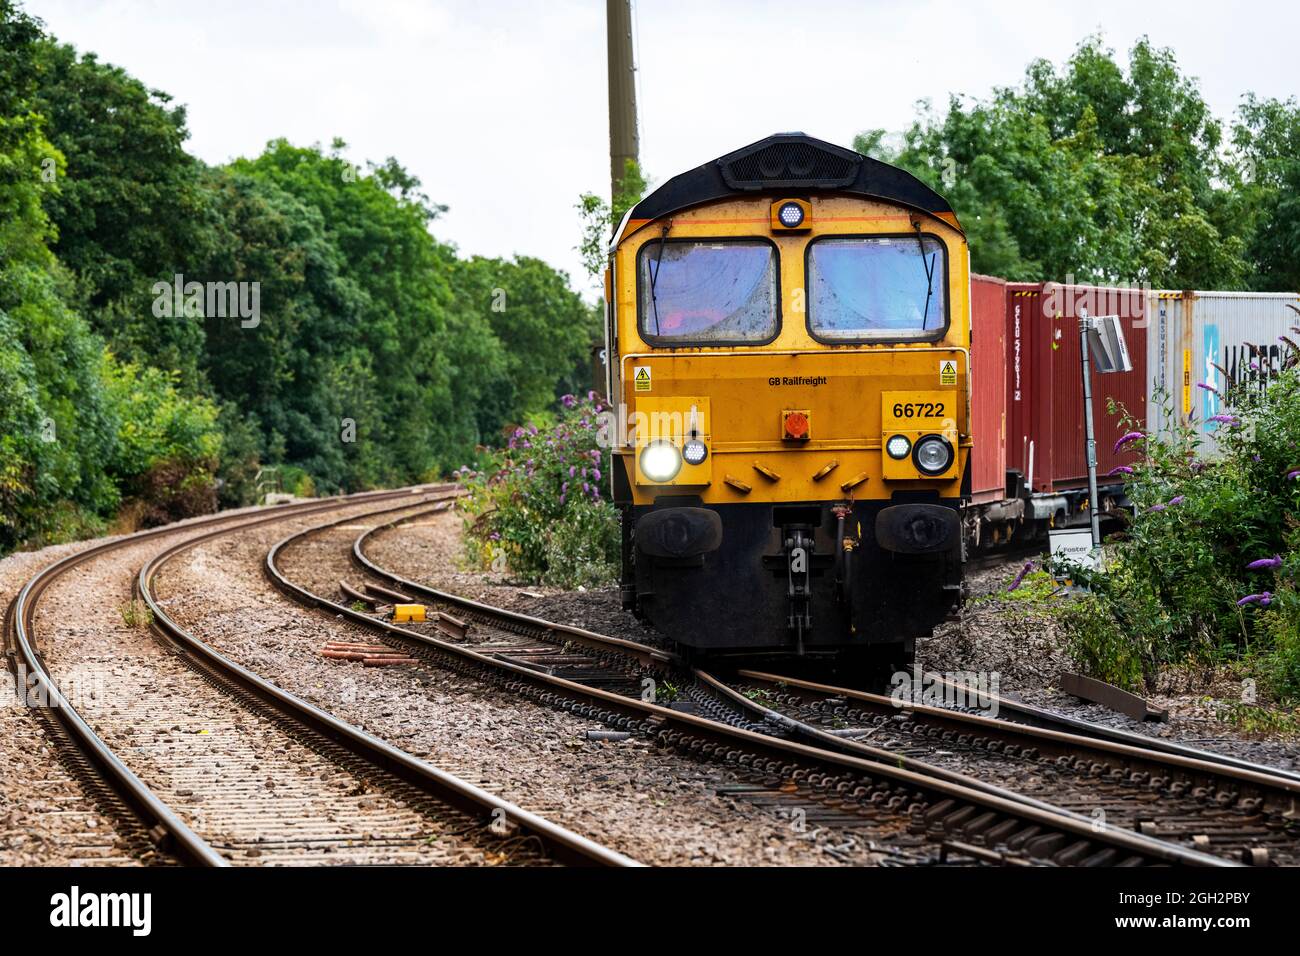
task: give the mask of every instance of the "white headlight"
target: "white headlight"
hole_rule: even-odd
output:
[[[901,460],[907,457],[911,450],[911,442],[905,435],[893,435],[888,440],[886,446],[887,453],[893,458],[897,460]]]
[[[682,463],[682,457],[675,445],[667,441],[655,441],[645,447],[640,456],[640,463],[643,474],[652,481],[667,482],[677,475]]]
[[[682,454],[685,460],[688,464],[695,465],[701,464],[706,458],[708,453],[707,447],[704,442],[698,439],[691,439],[684,445]]]
[[[916,445],[913,458],[918,470],[928,474],[936,475],[945,472],[952,465],[953,453],[952,447],[946,439],[936,435],[930,435],[919,440]]]

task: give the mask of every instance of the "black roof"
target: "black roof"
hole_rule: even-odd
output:
[[[636,204],[630,218],[649,221],[704,202],[766,191],[823,191],[855,195],[897,203],[934,214],[953,212],[946,200],[911,174],[902,169],[801,133],[778,133],[674,177]]]

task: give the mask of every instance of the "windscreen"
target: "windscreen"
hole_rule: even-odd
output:
[[[640,326],[644,339],[659,344],[764,343],[775,337],[778,328],[776,255],[774,247],[766,241],[653,241],[644,244],[639,253]]]
[[[945,250],[940,240],[929,237],[824,238],[810,243],[808,256],[809,316],[810,329],[817,339],[834,341],[897,340],[930,338],[947,326],[945,286],[946,271]]]

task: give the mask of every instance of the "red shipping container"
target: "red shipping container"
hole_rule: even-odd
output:
[[[1140,420],[1146,419],[1147,341],[1144,294],[1139,290],[1017,283],[1008,285],[1007,310],[1008,350],[1008,467],[1021,469],[1033,491],[1041,493],[1084,485],[1087,478],[1078,318],[1082,306],[1093,316],[1120,314],[1133,366],[1131,373],[1093,374],[1093,406],[1099,477],[1125,462],[1125,455],[1112,452],[1120,432],[1119,415],[1107,411],[1112,398]]]
[[[977,503],[1001,501],[1005,496],[1007,457],[1007,386],[1008,362],[1006,324],[1007,281],[998,278],[971,274],[971,429],[974,445],[972,456],[972,502]]]

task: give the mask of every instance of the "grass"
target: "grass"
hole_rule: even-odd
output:
[[[119,612],[125,625],[134,629],[146,629],[152,625],[154,621],[153,613],[145,604],[138,599],[133,598],[130,602],[119,607]]]

